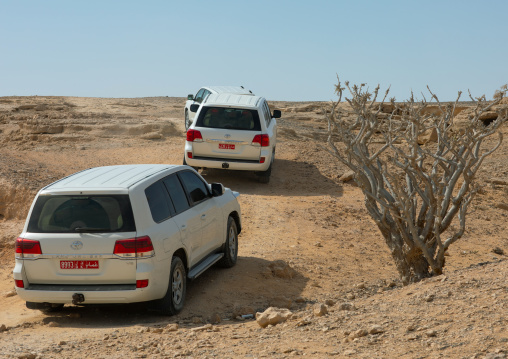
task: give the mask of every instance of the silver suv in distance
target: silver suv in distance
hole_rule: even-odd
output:
[[[269,182],[275,154],[277,138],[277,123],[276,118],[280,118],[281,114],[279,110],[270,111],[267,101],[262,97],[250,95],[220,94],[211,94],[199,105],[192,105],[190,110],[196,112],[195,118],[187,132],[184,154],[184,163],[197,168],[213,168],[235,170],[255,171],[261,182],[265,183]]]

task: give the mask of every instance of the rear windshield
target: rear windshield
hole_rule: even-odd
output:
[[[28,226],[28,231],[34,233],[65,233],[88,232],[132,232],[136,230],[131,206],[128,195],[95,195],[83,196],[61,195],[43,195],[38,197],[31,215]]]
[[[242,130],[261,131],[259,116],[257,110],[233,108],[212,107],[204,106],[201,110],[196,125],[198,127],[213,128]]]

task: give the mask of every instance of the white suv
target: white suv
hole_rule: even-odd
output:
[[[190,110],[196,113],[195,119],[187,132],[187,137],[185,146],[184,163],[197,168],[217,168],[235,170],[246,170],[255,171],[261,182],[268,183],[270,176],[275,154],[277,130],[276,118],[280,118],[281,113],[278,109],[271,113],[266,100],[262,97],[255,96],[228,94],[211,94],[199,105],[191,105]]]
[[[194,104],[200,104],[208,95],[212,94],[229,93],[249,95],[254,95],[251,91],[246,89],[242,86],[208,86],[200,88],[196,95],[188,94],[186,103],[184,111],[185,121],[185,126],[186,130],[190,127],[194,116],[190,110],[190,106]]]
[[[27,308],[48,311],[60,310],[67,302],[79,305],[106,303],[128,303],[149,301],[166,314],[176,314],[183,308],[187,278],[193,279],[217,262],[225,267],[232,267],[237,261],[238,235],[241,231],[241,211],[236,198],[239,194],[216,183],[209,185],[201,176],[188,166],[175,165],[123,165],[88,169],[57,181],[39,191],[32,205],[22,233],[16,241],[16,258],[13,273],[17,294],[27,302]]]

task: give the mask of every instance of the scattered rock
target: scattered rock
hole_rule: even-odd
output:
[[[256,320],[259,325],[263,328],[267,327],[269,325],[276,325],[280,323],[284,322],[292,316],[292,312],[284,308],[280,308],[270,307],[262,313],[256,313]]]
[[[278,260],[269,264],[268,267],[270,270],[273,276],[286,279],[291,279],[296,275],[296,271],[292,268],[286,262],[282,260]]]
[[[363,337],[368,335],[368,334],[367,330],[363,329],[360,329],[350,334],[350,338],[354,339],[357,338]]]
[[[330,307],[334,306],[336,302],[335,301],[331,299],[327,299],[325,302],[325,304],[329,307]]]
[[[52,321],[48,323],[48,326],[51,327],[60,327],[60,323]]]
[[[35,359],[37,358],[37,354],[35,353],[27,353],[19,355],[16,357],[19,359]]]
[[[213,328],[212,324],[206,324],[206,325],[199,327],[192,328],[191,331],[194,332],[209,330],[212,330]]]
[[[435,296],[432,294],[431,294],[427,296],[426,295],[425,300],[427,302],[432,302],[434,300]]]
[[[436,337],[437,335],[437,331],[435,330],[427,330],[425,333],[427,337]]]
[[[355,173],[354,171],[348,171],[339,177],[339,180],[342,182],[348,182],[354,179]]]
[[[15,290],[10,290],[12,291],[8,291],[5,295],[6,299],[8,297],[12,297],[18,294],[17,293]]]
[[[492,249],[492,252],[499,255],[503,255],[505,254],[503,249],[500,248],[500,247],[496,247]]]
[[[174,332],[178,330],[179,329],[179,325],[176,323],[171,323],[173,324],[168,324],[165,329],[167,333],[168,332]]]
[[[164,329],[162,328],[155,328],[151,330],[153,331],[151,332],[156,333],[163,333]]]
[[[6,324],[2,324],[1,326],[0,324],[0,332],[3,332],[8,330],[6,326],[4,325]]]
[[[368,333],[373,335],[376,334],[383,333],[384,331],[384,330],[381,326],[377,325],[373,325],[368,331]]]
[[[351,293],[348,293],[346,297],[348,300],[354,300],[356,298],[355,294]]]
[[[328,314],[328,309],[326,305],[324,304],[318,304],[320,303],[313,305],[313,314],[320,317],[325,315]]]
[[[354,305],[351,303],[347,303],[347,302],[345,303],[341,303],[339,307],[340,310],[350,311],[355,309]]]
[[[499,203],[495,204],[495,206],[496,208],[501,209],[507,211],[508,211],[508,204],[504,203],[500,202],[502,203]]]
[[[67,342],[62,340],[62,341],[59,342],[58,345],[66,345],[67,343]]]

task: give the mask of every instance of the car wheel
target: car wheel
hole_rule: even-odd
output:
[[[224,256],[222,258],[219,263],[223,267],[228,268],[232,267],[236,264],[238,255],[238,232],[235,220],[231,217],[228,217],[228,223],[226,240],[223,249]]]
[[[271,162],[269,167],[266,171],[257,173],[259,182],[262,183],[269,183],[272,169],[274,156],[273,154],[272,157]]]
[[[186,108],[185,113],[185,129],[188,130],[191,124],[191,122],[189,116],[188,110]]]
[[[186,291],[186,272],[185,267],[181,259],[175,256],[172,259],[168,288],[165,296],[159,302],[163,314],[168,315],[174,315],[178,313],[183,309]]]

